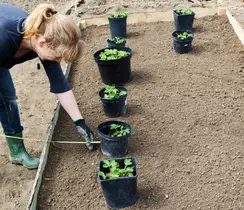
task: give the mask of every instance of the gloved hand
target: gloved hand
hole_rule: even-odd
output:
[[[94,137],[93,138],[93,133],[90,129],[85,123],[85,120],[84,119],[80,119],[74,122],[76,126],[77,130],[79,134],[86,142],[86,145],[90,151],[91,150],[93,149],[93,144],[91,142],[93,141]]]

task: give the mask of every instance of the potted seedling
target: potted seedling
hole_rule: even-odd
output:
[[[129,207],[135,203],[137,199],[137,178],[138,174],[136,164],[136,158],[127,158],[125,159],[104,160],[98,161],[98,179],[101,185],[104,197],[108,208],[117,209]]]
[[[178,9],[180,10],[175,10],[173,11],[174,17],[175,32],[176,31],[192,31],[193,21],[194,21],[195,13],[190,9]]]
[[[188,31],[189,32],[183,31],[174,31],[172,35],[173,39],[173,43],[174,49],[175,52],[180,54],[182,53],[186,53],[192,50],[192,41],[194,37],[193,33]]]
[[[118,117],[121,115],[126,113],[126,100],[127,94],[128,92],[126,88],[119,86],[109,86],[109,85],[99,91],[99,97],[102,102],[103,106],[103,110],[106,116],[111,117]]]
[[[124,47],[108,47],[110,48],[105,48],[98,51],[94,53],[94,59],[98,66],[98,67],[103,83],[107,85],[123,85],[128,82],[131,78],[131,64],[130,60],[132,55],[132,52],[130,48]]]
[[[126,38],[126,32],[127,20],[128,12],[118,12],[120,13],[113,14],[108,17],[110,27],[111,37],[119,37]]]
[[[126,41],[126,39],[118,37],[114,37],[107,39],[108,48],[109,47],[113,47],[120,46],[125,47]]]
[[[120,121],[116,121],[112,120],[114,121],[107,121],[100,124],[97,129],[98,131],[98,136],[101,142],[101,152],[109,157],[114,157],[112,158],[118,157],[122,157],[126,155],[128,151],[128,140],[131,134],[131,126],[128,124],[124,122]]]

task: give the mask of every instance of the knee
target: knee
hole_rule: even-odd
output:
[[[15,89],[13,90],[9,90],[4,93],[5,94],[0,94],[0,105],[8,103],[16,103],[17,98]]]
[[[4,97],[2,97],[0,99],[0,111],[5,110],[7,106],[9,109],[10,110],[11,110],[15,107],[17,106],[17,97],[14,95],[11,96],[11,95]]]

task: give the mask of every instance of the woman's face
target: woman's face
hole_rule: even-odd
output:
[[[35,51],[38,55],[38,57],[42,60],[47,60],[60,62],[62,60],[62,56],[61,52],[57,52],[54,50],[48,47],[46,42],[44,41],[46,40],[39,39],[41,40],[37,40],[37,44],[35,50]]]

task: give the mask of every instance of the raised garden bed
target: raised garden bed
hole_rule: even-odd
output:
[[[243,165],[244,146],[243,141],[243,113],[244,109],[243,90],[244,77],[243,62],[243,47],[226,18],[214,16],[201,19],[194,21],[194,39],[192,51],[186,54],[176,54],[172,48],[172,40],[173,22],[167,22],[133,25],[128,25],[127,38],[128,45],[133,51],[132,64],[132,74],[134,78],[126,87],[129,91],[127,109],[127,113],[119,118],[133,126],[132,136],[129,142],[128,155],[137,158],[138,178],[138,202],[127,209],[135,210],[140,209],[218,209],[241,208],[243,204],[242,177],[244,172]],[[38,199],[38,210],[55,209],[82,209],[103,210],[107,209],[97,177],[97,160],[106,158],[98,149],[89,153],[84,145],[59,145],[51,146],[47,165]],[[71,73],[70,80],[82,112],[95,132],[97,125],[109,119],[103,113],[102,108],[97,96],[98,92],[104,85],[101,80],[96,64],[92,58],[91,51],[82,57]],[[89,45],[93,52],[103,48],[110,33],[108,25],[85,30],[84,39]],[[60,116],[53,140],[69,140],[79,139],[76,131],[66,114],[62,110]]]

